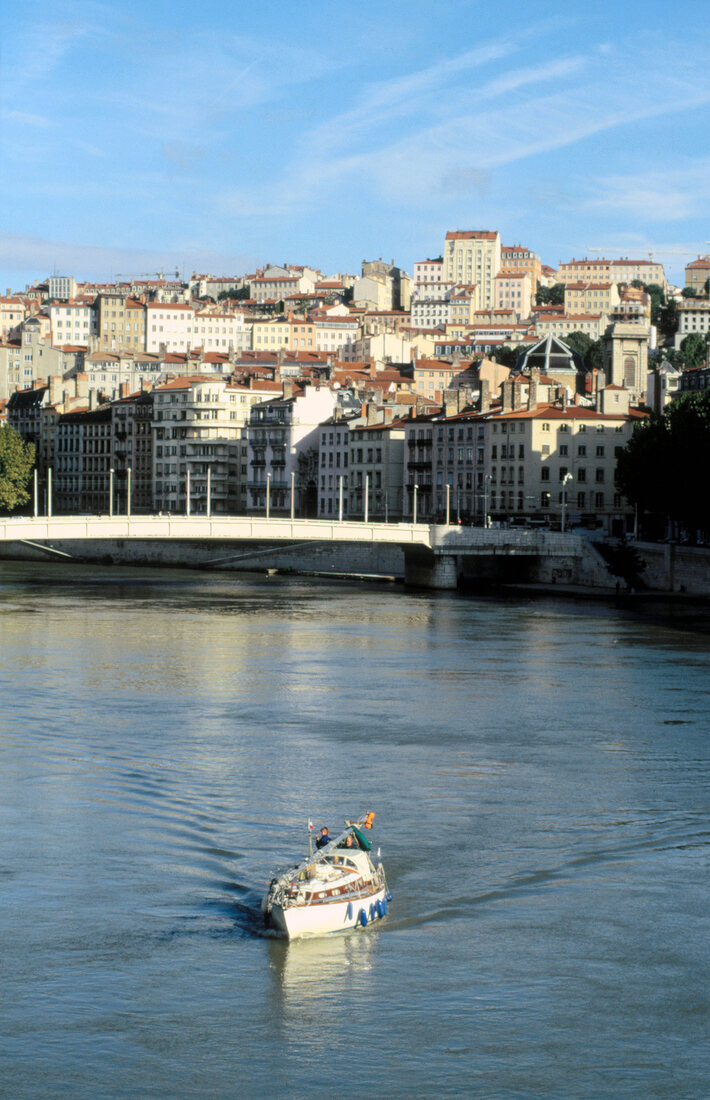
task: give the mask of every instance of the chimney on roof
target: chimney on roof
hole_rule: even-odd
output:
[[[62,380],[61,376],[50,376],[48,380],[49,386],[49,403],[52,405],[56,405],[60,403],[62,399],[62,394],[61,390]]]
[[[78,398],[87,399],[89,394],[89,381],[88,374],[84,373],[77,373],[75,377],[75,396]]]
[[[89,391],[88,396],[89,411],[95,410],[97,406],[97,391],[92,387]]]
[[[502,412],[505,413],[511,412],[513,408],[513,381],[510,379],[506,379],[502,385]]]
[[[565,411],[567,410],[568,400],[568,395],[566,387],[562,387],[561,394],[561,402],[562,410]]]
[[[126,381],[119,383],[119,397],[122,399],[127,397],[129,393],[129,383]]]
[[[283,379],[283,399],[289,399],[293,397],[295,388],[293,379]]]
[[[538,393],[539,373],[539,369],[534,369],[531,374],[528,385],[528,390],[527,407],[529,411],[536,408],[538,401]]]
[[[490,382],[486,379],[481,379],[480,384],[480,410],[482,413],[486,413],[490,411],[491,402],[490,387]]]

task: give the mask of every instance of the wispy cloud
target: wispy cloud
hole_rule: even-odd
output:
[[[338,113],[304,133],[279,177],[257,190],[239,187],[220,194],[218,208],[236,215],[283,214],[331,198],[339,187],[368,189],[378,200],[419,207],[441,198],[479,193],[493,172],[535,156],[563,149],[623,126],[710,103],[710,80],[694,69],[687,77],[678,69],[656,74],[653,97],[637,81],[637,70],[645,69],[650,59],[640,53],[631,60],[602,43],[603,67],[596,52],[541,59],[536,65],[519,64],[520,41],[513,34],[400,78],[366,86],[350,110]],[[508,64],[494,76],[476,80],[478,69],[504,61]]]
[[[707,197],[710,192],[710,159],[704,158],[695,162],[684,161],[672,169],[656,170],[639,174],[619,175],[602,178],[598,185],[598,194],[589,200],[589,205],[597,209],[633,214],[649,221],[673,221],[704,214],[707,209]]]
[[[172,270],[177,265],[190,271],[198,270],[238,274],[254,269],[258,262],[254,257],[237,253],[221,253],[182,244],[178,241],[160,250],[116,248],[9,233],[0,233],[0,264],[7,272],[34,271],[37,277],[45,277],[51,266],[63,271],[82,272],[85,278],[101,281],[113,278],[117,272]]]

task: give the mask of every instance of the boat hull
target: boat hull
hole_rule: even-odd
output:
[[[347,930],[363,924],[362,916],[363,912],[367,923],[378,919],[386,913],[388,892],[385,885],[370,894],[354,898],[306,904],[295,904],[284,907],[276,903],[269,908],[268,919],[270,926],[282,932],[290,939],[311,935],[320,935]]]

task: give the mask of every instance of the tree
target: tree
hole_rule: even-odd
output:
[[[680,350],[681,356],[687,368],[694,368],[705,364],[707,353],[707,339],[706,335],[699,333],[691,333],[683,339],[680,345]]]
[[[618,539],[615,545],[600,544],[599,548],[606,560],[607,571],[613,576],[621,579],[625,582],[627,589],[639,586],[640,574],[646,569],[646,563],[638,552],[637,548],[623,539]]]
[[[710,530],[710,496],[704,491],[702,480],[710,466],[710,390],[686,392],[671,403],[661,415],[655,414],[636,426],[629,442],[618,458],[616,473],[616,487],[642,511],[669,518],[687,528],[692,535],[699,530]]]
[[[563,283],[558,283],[550,287],[539,286],[537,290],[535,300],[537,305],[560,305],[564,304],[564,295],[565,287]]]
[[[514,344],[511,343],[497,348],[493,354],[496,361],[512,370],[516,365],[519,358],[530,345]]]
[[[293,311],[298,314],[306,315],[311,305],[311,300],[308,295],[302,295],[293,303]]]
[[[6,424],[0,426],[0,512],[6,514],[14,511],[30,500],[28,488],[35,461],[35,446],[25,442],[15,429]]]
[[[693,299],[698,297],[697,292],[695,288],[689,287],[684,287],[681,292],[682,296],[687,299],[691,298]]]
[[[580,331],[574,331],[567,334],[563,342],[573,351],[579,354],[583,359],[593,344],[592,338],[587,334]]]

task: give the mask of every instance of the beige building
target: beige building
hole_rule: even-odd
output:
[[[535,328],[539,337],[550,335],[563,339],[573,332],[582,332],[595,341],[600,338],[608,323],[607,316],[599,313],[593,314],[559,314],[550,313],[536,317]]]
[[[619,289],[615,283],[607,282],[579,282],[565,284],[564,301],[564,310],[567,315],[595,314],[599,313],[608,315],[618,304],[620,300]]]
[[[26,307],[21,299],[13,296],[9,294],[5,297],[0,297],[0,337],[4,337],[25,319],[26,313]]]
[[[136,299],[114,293],[99,295],[97,301],[98,323],[98,346],[100,350],[114,351],[129,350],[144,351],[146,346],[146,306]]]
[[[699,294],[704,293],[707,280],[710,279],[710,255],[699,257],[685,266],[685,286],[694,290]]]
[[[675,340],[676,347],[679,347],[683,339],[692,333],[699,333],[705,335],[710,331],[710,302],[706,299],[682,299],[677,302],[678,330]]]
[[[497,232],[483,231],[453,231],[446,234],[444,253],[444,280],[459,285],[477,284],[479,288],[481,308],[493,308],[495,300],[495,277],[501,267],[501,246],[500,237]]]
[[[248,386],[209,376],[198,375],[172,380],[156,387],[153,393],[152,447],[153,457],[153,494],[156,510],[197,513],[244,514],[246,509],[247,449],[245,430],[252,405],[262,401],[269,388],[259,389],[259,383]]]
[[[526,273],[531,277],[532,293],[534,294],[540,282],[542,271],[542,264],[538,255],[520,245],[501,246],[501,266],[506,270],[512,270]]]
[[[530,317],[534,286],[532,276],[525,271],[506,268],[502,268],[494,278],[495,292],[494,309],[499,310],[509,310],[514,311],[518,319]]]
[[[350,430],[350,439],[348,493],[348,515],[355,519],[364,518],[366,511],[369,521],[396,521],[402,518],[405,506],[404,477],[405,426],[402,420],[389,418],[385,415],[383,422],[375,423],[373,417],[368,417],[368,423],[354,425]]]
[[[599,392],[596,408],[562,402],[537,403],[533,378],[526,405],[516,408],[504,400],[502,410],[485,417],[486,483],[489,516],[494,521],[506,521],[517,515],[561,525],[564,520],[566,526],[599,526],[611,534],[620,535],[633,528],[633,510],[615,489],[614,478],[618,455],[628,442],[634,427],[646,414],[629,406],[629,392],[612,387]]]

